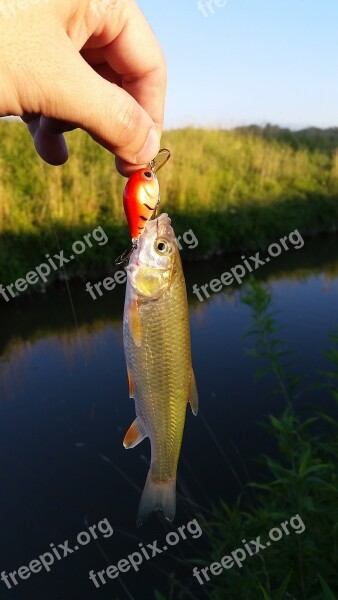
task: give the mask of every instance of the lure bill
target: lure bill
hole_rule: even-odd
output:
[[[168,161],[170,159],[171,155],[170,151],[164,148],[159,151],[159,152],[157,156],[150,162],[150,166],[153,172],[156,173],[165,166],[165,165]]]
[[[151,463],[138,511],[138,524],[142,523],[153,511],[160,510],[168,521],[172,521],[175,515],[176,495],[176,475],[185,421],[188,400],[195,415],[198,411],[198,398],[192,366],[188,306],[185,282],[180,257],[170,219],[167,214],[162,214],[157,218],[147,222],[137,248],[132,252],[127,270],[127,284],[123,325],[124,345],[129,381],[129,394],[135,403],[136,418],[124,437],[124,448],[133,448],[148,436],[151,447]]]

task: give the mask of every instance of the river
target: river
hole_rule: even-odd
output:
[[[135,525],[137,506],[148,468],[149,448],[147,441],[130,451],[123,450],[122,439],[134,417],[134,405],[129,398],[122,342],[122,320],[124,289],[121,285],[94,301],[85,290],[85,283],[71,281],[68,290],[63,282],[43,294],[22,297],[7,304],[0,299],[0,458],[1,462],[0,527],[2,542],[1,570],[11,573],[66,540],[72,541],[89,526],[107,519],[114,530],[113,535],[94,540],[53,564],[50,572],[42,571],[21,580],[9,590],[4,581],[0,581],[0,598],[57,600],[104,598],[151,598],[154,588],[165,591],[168,573],[176,571],[188,578],[192,566],[177,563],[177,558],[190,559],[205,551],[202,538],[183,540],[164,555],[145,560],[139,571],[122,574],[96,589],[88,577],[91,569],[98,571],[140,549],[138,544],[162,539],[168,527],[155,516],[139,530]],[[277,414],[283,409],[282,399],[266,394],[274,384],[270,375],[256,382],[254,375],[259,365],[246,353],[251,341],[243,336],[251,321],[250,309],[241,300],[247,286],[231,286],[201,302],[192,292],[194,284],[203,285],[240,262],[240,257],[231,255],[206,262],[185,264],[185,270],[190,307],[193,359],[200,399],[200,414],[194,418],[189,407],[179,468],[177,526],[197,518],[203,528],[203,516],[220,497],[232,503],[250,479],[259,475],[259,467],[253,460],[262,452],[274,449],[268,435],[258,424],[269,412]],[[254,273],[272,292],[277,321],[283,327],[282,336],[297,363],[297,371],[306,377],[306,384],[316,383],[318,370],[328,367],[322,352],[329,346],[328,335],[338,324],[338,238],[334,235],[310,240],[299,250],[291,249]]]

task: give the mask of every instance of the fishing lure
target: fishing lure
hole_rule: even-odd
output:
[[[170,158],[171,154],[168,149],[161,149],[156,157],[149,164],[146,168],[138,170],[128,180],[123,193],[123,203],[132,241],[132,249],[127,251],[114,262],[121,264],[129,258],[131,252],[137,248],[140,235],[142,234],[147,223],[155,214],[160,201],[159,183],[157,177],[157,172],[167,163]]]

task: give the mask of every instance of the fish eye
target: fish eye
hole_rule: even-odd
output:
[[[158,239],[155,243],[155,249],[158,254],[163,255],[167,255],[171,253],[171,246],[166,240],[162,239]]]
[[[148,179],[152,178],[152,174],[151,171],[145,171],[144,174]]]

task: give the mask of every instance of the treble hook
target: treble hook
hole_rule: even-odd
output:
[[[116,265],[121,265],[129,261],[129,259],[133,251],[137,249],[139,240],[137,238],[133,238],[132,241],[132,247],[130,250],[128,249],[120,256],[114,261]]]

